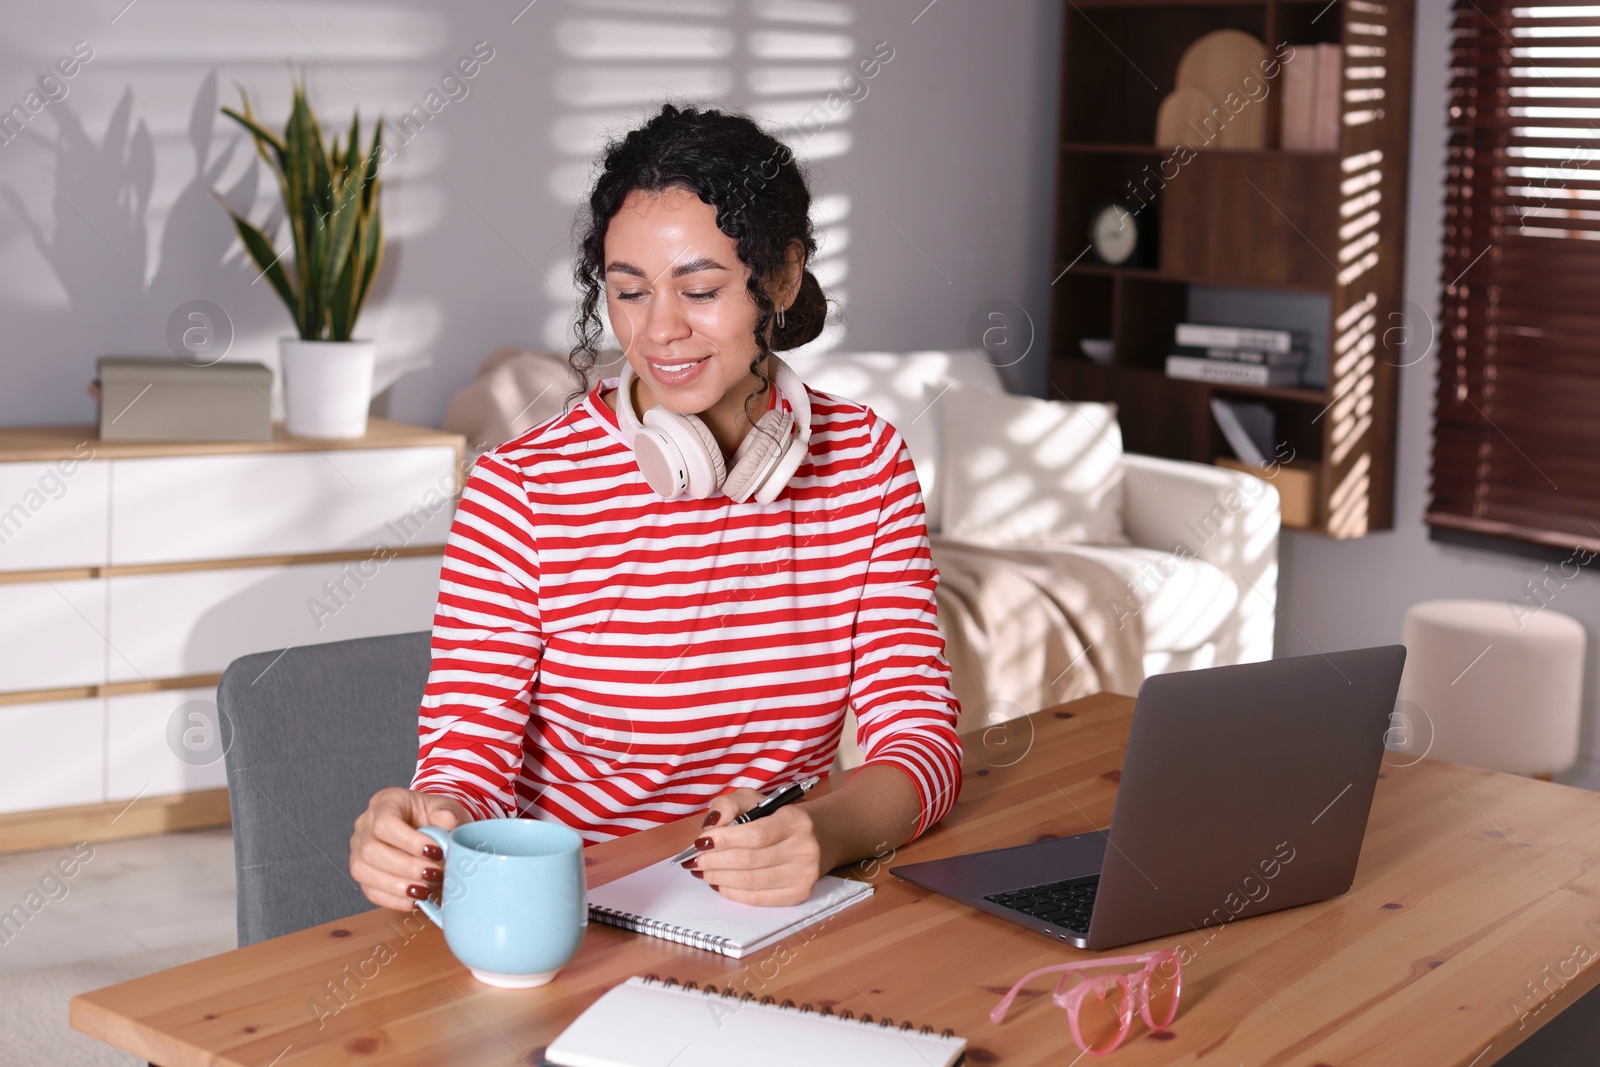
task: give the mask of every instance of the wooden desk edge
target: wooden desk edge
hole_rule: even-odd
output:
[[[194,1060],[211,1065],[237,1065],[234,1061],[173,1038],[149,1027],[141,1021],[120,1016],[88,999],[89,993],[75,995],[69,1001],[69,1024],[74,1029],[128,1054],[143,1059],[153,1066]]]

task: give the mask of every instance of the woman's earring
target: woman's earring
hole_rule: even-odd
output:
[[[785,319],[785,309],[781,307],[776,311],[776,325],[779,330],[784,329]]]

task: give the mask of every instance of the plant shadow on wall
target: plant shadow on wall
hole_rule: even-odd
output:
[[[14,168],[0,187],[7,214],[17,219],[59,286],[64,303],[38,280],[0,291],[0,310],[13,337],[51,337],[51,360],[7,376],[16,386],[8,406],[0,397],[0,421],[28,422],[28,397],[44,393],[83,398],[82,422],[94,417],[86,392],[99,354],[187,354],[172,345],[193,322],[182,321],[184,306],[202,297],[220,307],[230,322],[211,325],[235,338],[259,337],[246,353],[236,341],[229,357],[276,363],[276,348],[266,340],[284,333],[281,308],[244,253],[227,215],[219,210],[211,191],[215,188],[233,205],[253,205],[261,189],[263,168],[255,159],[230,186],[219,184],[251,151],[248,137],[240,131],[219,139],[218,77],[214,68],[199,82],[185,134],[192,154],[192,171],[170,204],[154,255],[150,246],[154,196],[161,183],[153,137],[126,88],[96,140],[66,98],[59,101],[0,152],[18,152],[26,139],[46,146],[51,155],[45,197],[22,195]],[[382,301],[400,245],[391,241],[388,268],[374,281],[374,302]]]

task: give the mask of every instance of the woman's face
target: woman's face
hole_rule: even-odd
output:
[[[743,397],[758,385],[749,368],[758,351],[753,334],[758,311],[747,290],[749,268],[738,259],[734,240],[717,228],[714,209],[685,188],[675,187],[656,193],[635,189],[611,219],[604,238],[607,310],[611,326],[640,382],[637,407],[642,411],[657,401],[676,413],[733,416],[743,407]]]

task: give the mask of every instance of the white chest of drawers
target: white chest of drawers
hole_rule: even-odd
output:
[[[215,686],[223,669],[237,656],[270,649],[430,628],[441,553],[461,481],[464,441],[456,435],[374,419],[362,440],[315,442],[283,435],[271,442],[221,444],[101,442],[90,427],[0,428],[0,735],[6,771],[0,775],[0,852],[227,822],[225,774],[215,735]]]

